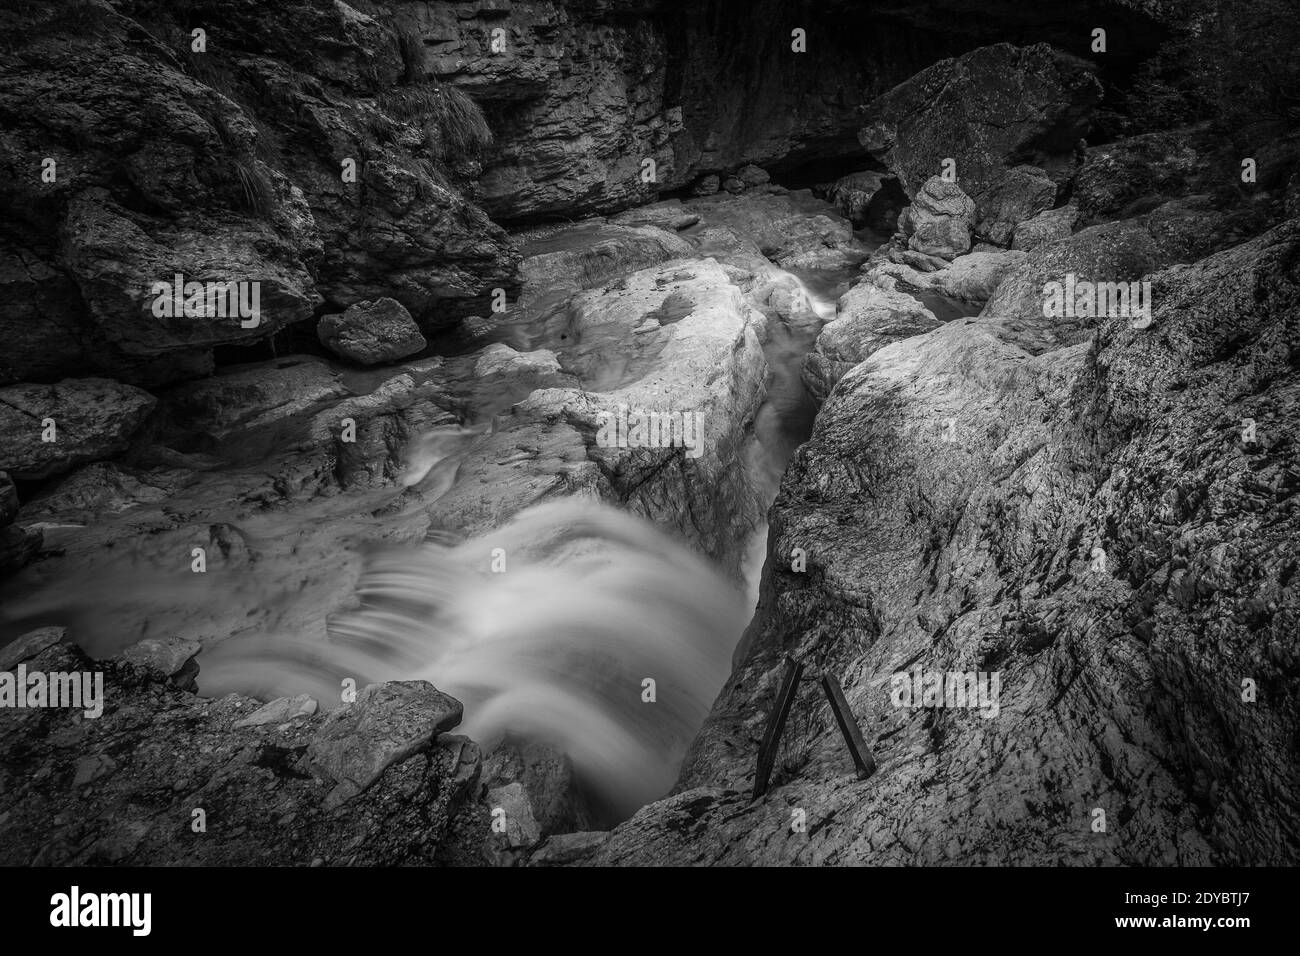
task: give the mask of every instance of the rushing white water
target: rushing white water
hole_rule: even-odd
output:
[[[730,653],[745,624],[748,609],[734,587],[708,563],[641,520],[589,499],[570,499],[531,508],[497,531],[450,548],[433,544],[385,550],[370,556],[358,586],[361,607],[331,619],[328,642],[275,638],[230,641],[204,654],[203,685],[209,695],[235,689],[267,696],[312,692],[324,702],[338,701],[341,681],[428,680],[466,705],[462,730],[486,746],[508,733],[546,742],[569,754],[583,782],[624,817],[670,788],[682,757],[728,673]],[[646,679],[654,680],[654,702],[648,702]]]
[[[488,748],[505,735],[548,743],[572,758],[584,787],[617,819],[670,789],[684,755],[730,670],[731,655],[754,607],[766,546],[766,525],[748,543],[744,565],[748,594],[693,551],[641,519],[589,498],[574,498],[529,509],[495,531],[453,546],[424,542],[423,510],[455,483],[466,448],[490,427],[491,413],[521,398],[516,384],[496,395],[490,382],[477,394],[467,424],[438,427],[408,442],[397,492],[384,488],[306,499],[287,510],[227,506],[249,496],[238,475],[215,474],[189,493],[188,508],[223,519],[211,528],[159,519],[146,536],[133,523],[121,541],[78,544],[61,565],[48,564],[40,588],[0,613],[0,633],[48,623],[67,624],[91,653],[110,655],[143,636],[181,636],[202,642],[200,689],[207,697],[235,691],[264,698],[311,693],[327,708],[339,703],[342,681],[427,680],[465,705],[463,731]],[[800,365],[834,306],[848,271],[793,275],[806,306],[773,327],[766,348],[772,378],[744,462],[767,503],[775,497],[788,458],[811,431],[815,408],[799,381]],[[615,342],[566,340],[559,325],[533,322],[555,338],[528,343],[578,357],[587,379],[621,381],[629,370]],[[210,567],[202,576],[190,573],[189,556],[195,544],[208,547]],[[646,680],[654,681],[654,701],[646,701]]]

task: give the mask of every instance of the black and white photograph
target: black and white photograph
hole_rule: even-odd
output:
[[[115,872],[162,893],[213,870],[279,888],[284,867],[337,871],[310,904],[325,910],[370,880],[421,885],[394,868],[464,868],[476,887],[559,887],[554,870],[863,868],[925,871],[957,888],[1010,873],[1044,898],[1074,870],[1110,873],[1078,909],[1115,939],[1173,927],[1231,947],[1251,938],[1250,894],[1300,862],[1300,11],[1296,0],[1,0],[0,17],[0,880],[56,888],[11,917],[38,928],[104,929],[106,939],[150,935],[149,893],[113,894]],[[551,868],[547,883],[494,870]]]

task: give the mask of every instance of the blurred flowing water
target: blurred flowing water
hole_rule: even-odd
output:
[[[156,534],[132,534],[112,543],[81,541],[70,527],[66,559],[38,564],[27,581],[37,587],[0,612],[0,626],[9,636],[38,624],[65,623],[90,654],[108,655],[145,636],[180,636],[203,642],[199,690],[208,697],[236,691],[265,699],[310,692],[326,709],[339,705],[343,681],[427,680],[466,705],[462,730],[487,747],[506,735],[546,743],[569,755],[584,786],[620,820],[666,792],[730,669],[730,657],[754,608],[766,544],[766,526],[753,536],[744,562],[748,594],[690,548],[637,517],[590,498],[572,498],[531,508],[493,532],[449,545],[428,539],[424,508],[455,480],[459,455],[490,426],[491,413],[523,396],[482,394],[464,426],[441,427],[409,441],[398,487],[370,488],[279,509],[225,506],[247,492],[223,473],[204,479],[200,513],[231,513],[207,575],[193,575],[176,558],[189,553],[195,528],[159,520]],[[800,366],[849,277],[848,273],[796,275],[810,307],[801,322],[773,322],[766,352],[773,373],[746,461],[770,505],[790,455],[810,434],[816,409],[799,381]],[[598,364],[619,351],[605,341],[570,342],[559,319],[549,320],[556,341],[529,343]]]

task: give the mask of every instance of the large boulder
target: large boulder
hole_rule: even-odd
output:
[[[338,355],[364,365],[373,365],[397,361],[423,350],[428,344],[407,310],[396,300],[387,297],[353,304],[343,313],[322,316],[317,325],[317,334],[322,344]]]
[[[68,379],[52,385],[21,384],[0,388],[0,468],[19,480],[42,479],[71,469],[78,464],[108,458],[128,448],[129,440],[157,403],[154,397],[141,389],[105,379]]]
[[[1125,217],[1148,211],[1169,199],[1208,189],[1215,177],[1210,160],[1219,147],[1208,125],[1198,125],[1180,129],[1143,134],[1087,148],[1073,187],[1073,199],[1085,224]]]
[[[728,199],[695,199],[686,204],[687,209],[698,213],[711,228],[726,227],[758,246],[761,254],[783,268],[837,268],[865,257],[865,249],[854,236],[851,223],[839,215],[834,207],[815,198],[809,190],[798,190],[783,194],[761,194],[758,190]]]
[[[975,232],[988,242],[1005,247],[1011,244],[1013,234],[1020,224],[1052,208],[1056,201],[1057,187],[1040,168],[1022,165],[1011,168],[981,195],[981,214],[975,225]]]
[[[806,357],[801,372],[802,381],[810,394],[817,400],[824,400],[844,374],[877,351],[894,342],[930,331],[942,323],[912,296],[898,289],[892,277],[883,275],[870,281],[857,285],[840,299],[836,317],[823,328],[816,341],[815,350]]]
[[[1056,209],[1046,210],[1031,218],[1023,221],[1016,225],[1011,246],[1012,250],[1029,251],[1047,243],[1070,236],[1079,216],[1078,207],[1072,203]]]
[[[320,300],[345,303],[390,295],[430,325],[449,324],[467,301],[487,300],[495,287],[514,291],[517,257],[503,231],[429,160],[425,139],[398,118],[409,99],[433,100],[428,88],[387,97],[405,70],[395,29],[340,3],[304,2],[275,8],[238,4],[207,12],[206,28],[223,39],[202,54],[190,53],[190,22],[171,8],[152,11],[145,28],[131,18],[132,9],[96,1],[77,5],[84,25],[49,16],[48,4],[3,11],[0,31],[12,39],[0,53],[0,112],[10,119],[0,131],[0,154],[14,171],[0,190],[0,290],[13,305],[0,312],[0,383],[104,373],[149,387],[210,372],[216,347],[251,344],[312,315]],[[179,275],[187,282],[243,282],[260,293],[258,322],[246,324],[227,315],[156,313],[153,285]]]
[[[1000,283],[980,314],[1003,328],[1003,335],[1030,354],[1037,354],[1086,340],[1103,319],[1083,308],[1069,308],[1064,315],[1045,319],[1051,282],[1063,288],[1083,289],[1081,283],[1118,282],[1139,282],[1146,276],[1175,261],[1152,233],[1136,221],[1128,220],[1091,227],[1064,239],[1037,247]]]
[[[281,723],[246,724],[267,709],[260,701],[236,693],[200,697],[175,687],[171,681],[116,658],[91,660],[58,628],[44,628],[0,649],[0,672],[26,662],[29,672],[61,673],[94,672],[103,678],[102,712],[91,720],[77,707],[6,709],[0,728],[0,787],[3,791],[6,837],[0,844],[0,865],[315,866],[480,865],[491,821],[477,785],[478,748],[463,738],[441,735],[420,749],[417,759],[394,760],[361,795],[340,805],[329,802],[337,784],[314,771],[306,753],[337,718],[297,706]],[[405,700],[417,714],[421,702]]]
[[[825,189],[826,199],[838,208],[857,227],[865,226],[887,235],[894,231],[899,213],[906,200],[895,178],[891,174],[868,170],[850,174],[839,179]]]
[[[1090,113],[1101,97],[1101,88],[1088,63],[1042,43],[1020,48],[1003,42],[934,64],[869,103],[859,139],[871,154],[894,171],[909,196],[915,197],[927,181],[944,170],[945,160],[954,160],[957,182],[975,201],[981,221],[995,215],[1003,202],[996,196],[985,196],[1013,166],[1027,162],[1046,171],[1047,178],[1060,185],[1073,172],[1075,147],[1088,130]]]
[[[971,234],[975,213],[975,204],[956,183],[949,182],[935,175],[917,192],[913,203],[899,220],[910,249],[923,254],[950,260],[969,251],[971,247]]]
[[[738,653],[738,666],[687,760],[675,795],[644,808],[585,859],[587,863],[814,864],[1294,865],[1300,855],[1289,803],[1258,798],[1300,787],[1300,769],[1291,758],[1298,727],[1292,672],[1300,527],[1288,493],[1300,464],[1289,434],[1298,415],[1295,312],[1300,303],[1300,222],[1291,222],[1249,243],[1155,275],[1155,323],[1142,330],[1119,318],[1104,320],[1095,340],[1031,355],[988,319],[953,323],[876,353],[842,380],[789,469],[773,515],[768,564],[757,616]],[[756,748],[788,654],[815,660],[845,685],[845,697],[872,744],[878,770],[867,781],[856,781],[833,720],[817,722],[816,697],[799,695],[789,722],[814,726],[806,762],[778,776],[767,798],[749,803]],[[997,688],[977,710],[952,697],[909,702],[897,683],[919,674],[998,676]],[[791,827],[792,807],[804,810],[806,831]],[[792,549],[805,549],[806,565],[791,567]],[[824,824],[835,838],[813,837]]]
[[[313,769],[337,784],[326,800],[327,806],[339,804],[354,797],[370,786],[392,765],[431,745],[437,735],[458,725],[464,712],[461,704],[423,680],[366,685],[354,703],[332,712],[317,731],[307,749],[307,757]]]

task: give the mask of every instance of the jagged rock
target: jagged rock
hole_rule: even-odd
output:
[[[79,464],[110,457],[126,448],[131,437],[155,406],[156,398],[140,389],[107,379],[68,379],[53,385],[19,384],[0,389],[0,467],[16,478],[27,480],[44,478],[69,470]],[[54,420],[53,441],[43,441],[48,419]]]
[[[495,527],[530,505],[557,495],[586,495],[623,501],[625,507],[685,536],[700,549],[735,568],[737,544],[762,508],[749,475],[734,466],[750,437],[748,429],[762,401],[768,369],[759,334],[765,320],[715,260],[698,258],[671,262],[627,274],[616,283],[565,297],[565,307],[545,323],[544,336],[571,379],[564,387],[538,388],[497,419],[490,434],[470,437],[450,460],[459,477],[429,510],[436,527],[468,536]],[[618,415],[618,408],[691,415],[693,447],[605,447],[596,440],[601,414]],[[488,359],[526,360],[501,351]],[[704,422],[703,438],[693,437],[695,422]]]
[[[1248,237],[1259,233],[1267,217],[1262,210],[1244,206],[1224,209],[1209,195],[1192,195],[1163,203],[1138,219],[1172,261],[1190,263],[1239,243]]]
[[[1088,63],[1041,43],[1023,48],[1000,42],[932,65],[868,104],[860,140],[870,153],[894,171],[909,196],[915,197],[925,183],[943,170],[944,159],[955,159],[957,182],[976,203],[981,221],[987,217],[985,194],[1013,164],[1027,162],[1046,170],[1051,181],[1061,184],[1073,170],[1075,146],[1088,130],[1090,112],[1100,99],[1102,90]]]
[[[1149,231],[1134,221],[1121,221],[1087,228],[1063,240],[1041,246],[1029,253],[1023,262],[1002,280],[980,315],[1002,326],[1007,337],[1030,354],[1037,354],[1085,340],[1099,324],[1099,317],[1075,310],[1074,314],[1044,320],[1045,287],[1049,282],[1066,283],[1069,274],[1084,282],[1139,282],[1144,276],[1169,264],[1172,260]]]
[[[1155,323],[1141,330],[1120,317],[1103,321],[1095,339],[1032,355],[988,318],[953,323],[876,353],[842,380],[792,464],[772,514],[772,533],[759,613],[738,652],[737,667],[683,768],[677,795],[647,806],[610,835],[588,864],[831,864],[1282,865],[1300,856],[1289,804],[1258,797],[1295,791],[1300,770],[1289,758],[1297,727],[1289,690],[1244,697],[1243,687],[1282,688],[1295,659],[1280,637],[1295,628],[1296,511],[1289,504],[1300,468],[1287,432],[1297,419],[1294,314],[1300,299],[1300,222],[1293,221],[1239,247],[1155,274]],[[755,752],[787,652],[816,659],[845,683],[846,698],[870,738],[878,769],[866,782],[856,782],[832,721],[813,732],[808,762],[757,804],[746,805]],[[896,706],[891,689],[894,674],[916,670],[999,673],[998,715]],[[791,807],[836,832],[826,840],[791,832]],[[810,543],[806,574],[777,557]],[[1242,436],[1246,417],[1258,423],[1253,443]],[[1107,811],[1105,832],[1093,828],[1097,807]]]
[[[557,834],[547,839],[531,853],[528,859],[528,866],[567,866],[577,864],[592,856],[609,837],[609,833],[604,831],[585,831]]]
[[[265,223],[233,220],[226,221],[143,223],[96,189],[69,200],[63,228],[61,258],[77,278],[83,298],[100,331],[130,365],[144,363],[176,353],[192,353],[223,344],[253,341],[310,316],[320,299],[312,279],[296,250]],[[173,297],[155,292],[153,283],[166,283],[173,290],[179,274],[187,287],[192,282],[241,284],[239,297],[231,296],[222,315],[220,308],[176,309]],[[168,314],[160,314],[159,304],[172,304]],[[234,307],[249,305],[247,318]]]
[[[722,180],[722,189],[733,195],[737,195],[745,191],[746,187],[746,182],[735,176],[728,176]]]
[[[710,174],[701,177],[692,187],[692,195],[699,196],[710,196],[716,194],[721,189],[721,178],[716,174]]]
[[[309,695],[304,694],[293,697],[284,697],[271,701],[248,716],[237,721],[232,725],[236,729],[274,724],[282,724],[292,720],[313,716],[319,708],[318,702]]]
[[[259,704],[241,695],[206,698],[183,693],[116,660],[91,661],[72,644],[56,644],[33,656],[27,666],[47,672],[103,671],[106,705],[100,717],[86,720],[76,708],[9,709],[0,724],[0,785],[5,795],[0,865],[101,865],[112,862],[140,865],[482,865],[490,818],[471,779],[477,747],[443,735],[418,758],[393,764],[361,795],[338,807],[326,807],[334,784],[313,777],[303,755],[329,717],[318,713],[253,732],[233,726]],[[196,808],[204,809],[203,832],[195,832]]]
[[[536,742],[506,740],[496,746],[484,761],[482,771],[484,785],[491,790],[511,784],[522,785],[527,797],[530,812],[542,837],[557,833],[588,829],[592,823],[591,812],[575,778],[573,765],[567,756],[551,747]]]
[[[287,356],[269,367],[262,363],[232,367],[215,376],[175,388],[164,395],[164,406],[171,423],[170,433],[201,438],[213,444],[235,439],[246,442],[253,433],[291,420],[313,409],[349,395],[348,391],[327,363],[313,356]]]
[[[84,758],[77,762],[71,786],[80,787],[92,783],[109,774],[117,767],[117,763],[109,755],[101,754]]]
[[[0,470],[0,528],[12,523],[18,515],[20,504],[15,485],[6,472]]]
[[[947,269],[949,262],[943,258],[918,252],[914,250],[891,245],[888,250],[888,256],[890,261],[923,273],[931,273]]]
[[[611,223],[594,223],[567,230],[558,230],[552,227],[517,236],[524,255],[521,271],[524,283],[523,299],[525,303],[554,298],[599,284],[612,275],[691,255],[693,248],[687,240],[662,228],[648,225],[634,226]]]
[[[691,238],[698,243],[718,234],[714,231],[724,226],[746,243],[756,245],[763,256],[784,268],[834,268],[858,261],[865,257],[867,251],[854,237],[850,223],[835,215],[834,209],[814,198],[809,190],[796,190],[783,195],[751,193],[738,197],[692,200],[685,207],[699,213],[710,227],[708,234],[694,234]]]
[[[1005,278],[1025,261],[1025,252],[999,251],[990,252],[974,252],[958,257],[940,270],[919,271],[901,263],[885,263],[875,266],[867,275],[890,275],[907,290],[935,292],[956,300],[982,305],[991,297]]]
[[[493,817],[502,821],[505,827],[504,831],[493,831],[499,834],[498,839],[505,849],[512,850],[527,849],[535,845],[541,838],[541,828],[534,816],[531,802],[523,784],[517,782],[489,790],[486,796],[486,803],[491,809]]]
[[[518,259],[503,232],[422,157],[423,139],[402,140],[384,106],[404,70],[397,35],[374,18],[349,15],[345,4],[308,0],[285,7],[239,5],[209,14],[208,28],[223,35],[223,43],[202,55],[202,68],[176,53],[188,49],[189,22],[164,8],[137,22],[128,8],[84,3],[95,29],[42,28],[40,7],[7,12],[0,109],[13,120],[0,135],[0,147],[17,168],[42,170],[42,157],[58,158],[57,177],[12,176],[5,199],[12,212],[0,233],[0,286],[24,296],[23,304],[0,315],[0,334],[10,346],[0,361],[0,382],[108,372],[144,386],[167,383],[211,371],[214,346],[253,342],[312,314],[321,292],[337,303],[392,296],[429,325],[447,324],[465,301],[487,297],[495,286],[513,290]],[[259,283],[261,320],[249,329],[227,317],[154,315],[151,283],[171,280],[178,271],[188,280],[233,280]],[[358,160],[356,182],[339,175],[343,159]]]
[[[1047,210],[1018,224],[1015,229],[1011,247],[1014,250],[1030,251],[1044,244],[1070,236],[1079,215],[1077,206],[1070,204],[1059,208]]]
[[[437,735],[458,725],[464,712],[461,704],[423,680],[367,685],[352,705],[342,707],[330,714],[307,746],[306,755],[313,769],[336,783],[326,800],[326,807],[337,806],[353,798],[370,786],[391,766],[428,747]]]
[[[913,203],[906,211],[906,218],[900,218],[900,223],[911,250],[945,259],[952,259],[969,251],[976,207],[974,202],[956,185],[934,175],[916,194]]]
[[[975,225],[975,231],[991,243],[1005,247],[1011,244],[1013,234],[1020,224],[1052,208],[1056,202],[1057,187],[1042,170],[1032,166],[1015,166],[991,184],[981,197],[981,214]]]
[[[66,517],[78,514],[93,517],[102,517],[145,504],[162,501],[186,482],[190,474],[182,469],[151,472],[137,471],[107,462],[97,462],[77,469],[57,482],[52,489],[44,491],[29,503],[29,514],[33,516],[61,515]]]
[[[157,678],[166,680],[179,689],[195,691],[199,665],[196,658],[203,647],[197,642],[175,637],[163,638],[147,638],[125,649],[120,656],[124,661]]]
[[[747,187],[752,187],[762,185],[768,183],[771,178],[767,171],[757,166],[751,164],[740,167],[736,172],[736,177]]]
[[[1208,190],[1215,174],[1208,171],[1209,160],[1219,147],[1207,125],[1202,124],[1180,129],[1143,134],[1088,148],[1073,187],[1072,197],[1085,224],[1092,224],[1102,220],[1128,217],[1151,209],[1168,199]]]
[[[806,356],[800,376],[809,393],[817,400],[824,400],[843,375],[875,352],[893,342],[929,331],[940,324],[939,320],[912,296],[897,289],[891,276],[882,277],[857,285],[840,299],[836,317],[823,328],[816,341],[815,351]]]
[[[889,212],[883,200],[882,188],[886,180],[893,179],[889,174],[873,171],[864,171],[841,177],[826,190],[826,199],[838,207],[846,217],[857,227],[870,225],[882,232],[892,232],[893,224],[887,223]],[[895,223],[897,212],[896,208],[893,212]]]
[[[41,628],[25,633],[9,644],[0,649],[0,670],[10,671],[18,664],[35,657],[47,649],[56,645],[65,640],[67,633],[66,628],[51,626]]]
[[[10,525],[0,529],[0,574],[7,575],[17,571],[31,562],[40,551],[44,542],[43,532],[38,529]]]
[[[322,344],[338,355],[365,365],[373,365],[394,362],[423,350],[427,343],[407,310],[392,298],[381,298],[374,301],[355,303],[343,313],[322,316],[317,326],[317,334]]]

